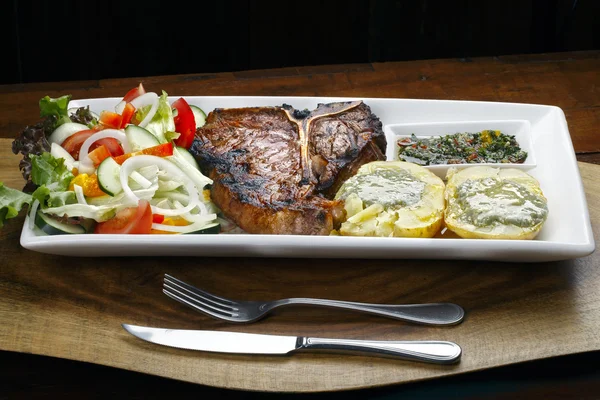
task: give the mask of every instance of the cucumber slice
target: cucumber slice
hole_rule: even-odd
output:
[[[199,166],[196,160],[190,152],[186,149],[182,147],[176,146],[177,153],[178,152],[181,156],[181,157],[199,171]]]
[[[218,222],[207,225],[201,229],[193,232],[187,233],[190,234],[216,234],[220,233],[220,224]]]
[[[97,222],[92,219],[86,218],[84,219],[83,219],[80,226],[82,226],[86,233],[94,233],[95,228],[97,224]]]
[[[35,218],[35,225],[47,234],[51,235],[74,234],[86,234],[86,229],[82,225],[74,224],[67,224],[57,221],[41,212],[42,211],[37,211]]]
[[[134,125],[129,124],[125,129],[125,134],[133,152],[142,150],[147,148],[156,146],[160,144],[158,139],[149,131],[141,127]]]
[[[191,110],[192,109],[194,116],[196,124],[196,128],[202,127],[205,124],[206,120],[206,115],[202,109],[196,106],[192,105],[190,105]]]
[[[120,182],[120,166],[112,157],[108,157],[100,163],[97,169],[97,174],[98,178],[99,188],[110,196],[114,196],[118,194],[123,190],[122,186]]]

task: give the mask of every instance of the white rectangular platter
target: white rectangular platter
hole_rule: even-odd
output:
[[[387,160],[395,159],[396,138],[414,132],[419,136],[425,136],[486,129],[500,129],[515,136],[529,156],[524,164],[504,164],[499,167],[515,166],[524,170],[537,179],[548,201],[549,216],[542,230],[534,240],[520,241],[444,238],[386,238],[364,237],[229,234],[205,235],[70,235],[48,236],[32,231],[26,220],[21,237],[21,245],[30,250],[57,255],[98,257],[103,256],[174,256],[263,257],[390,259],[452,259],[520,262],[539,262],[570,259],[586,256],[594,251],[595,245],[585,195],[565,117],[561,109],[553,106],[523,104],[461,101],[397,99],[304,97],[204,97],[184,96],[189,103],[198,106],[208,113],[215,108],[290,105],[297,109],[313,109],[320,103],[339,101],[363,100],[382,121],[388,142]],[[70,107],[90,106],[91,111],[112,110],[121,99],[117,98],[71,100]],[[443,178],[448,167],[431,166],[432,171]],[[169,100],[173,101],[181,96],[171,96]]]

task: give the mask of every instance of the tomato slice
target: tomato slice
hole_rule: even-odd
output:
[[[135,113],[136,110],[134,106],[130,103],[126,103],[125,107],[122,113],[122,119],[120,127],[122,129],[126,127],[126,125],[130,123],[132,118]]]
[[[97,147],[97,148],[87,154],[93,163],[95,167],[99,165],[103,160],[111,156],[111,153],[110,153],[105,145],[101,145]]]
[[[121,127],[122,120],[122,116],[119,114],[114,112],[108,111],[102,111],[100,115],[100,119],[99,122],[103,125],[109,128],[118,129]]]
[[[152,227],[152,211],[149,202],[145,200],[140,200],[137,207],[126,208],[120,211],[111,219],[97,224],[95,229],[95,233],[102,234],[149,234]]]
[[[76,133],[66,139],[61,145],[69,153],[77,160],[79,160],[79,153],[82,145],[89,137],[98,132],[95,128],[88,130],[84,130]],[[124,152],[119,141],[113,138],[104,138],[100,139],[90,146],[90,151],[94,151],[97,147],[104,145],[112,156],[119,156],[124,154]]]
[[[91,146],[102,145],[106,146],[111,156],[116,157],[114,156],[119,156],[124,154],[124,151],[122,147],[120,142],[116,139],[112,138],[106,138],[98,140],[94,145]]]
[[[177,115],[174,117],[175,129],[180,135],[175,141],[176,145],[188,149],[192,144],[195,136],[196,124],[192,109],[184,99],[180,98],[172,104],[172,107],[177,110]]]
[[[139,86],[132,89],[125,95],[123,99],[124,101],[129,103],[130,102],[136,98],[146,93],[146,92],[142,84],[140,82]]]
[[[120,165],[126,160],[131,157],[139,155],[151,155],[160,157],[164,157],[168,156],[173,155],[173,147],[172,143],[168,142],[163,144],[158,145],[135,152],[129,153],[114,157],[115,161]]]

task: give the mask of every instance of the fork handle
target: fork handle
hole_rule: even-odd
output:
[[[456,304],[450,303],[441,303],[394,305],[372,304],[321,299],[301,298],[291,298],[273,302],[260,306],[266,310],[267,305],[270,309],[281,306],[296,305],[310,305],[326,307],[338,308],[371,314],[428,325],[452,325],[460,323],[463,319],[465,314],[463,308]]]
[[[462,353],[461,347],[452,342],[442,341],[380,341],[337,339],[314,338],[310,337],[300,337],[298,340],[297,349],[332,351],[339,352],[347,352],[356,354],[400,358],[402,359],[440,364],[451,364],[459,361]]]

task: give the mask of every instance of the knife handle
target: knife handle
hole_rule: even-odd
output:
[[[332,351],[374,356],[392,357],[415,361],[419,361],[440,364],[451,364],[459,361],[462,353],[461,347],[452,342],[444,341],[381,341],[337,339],[306,337],[298,337],[297,349]]]

